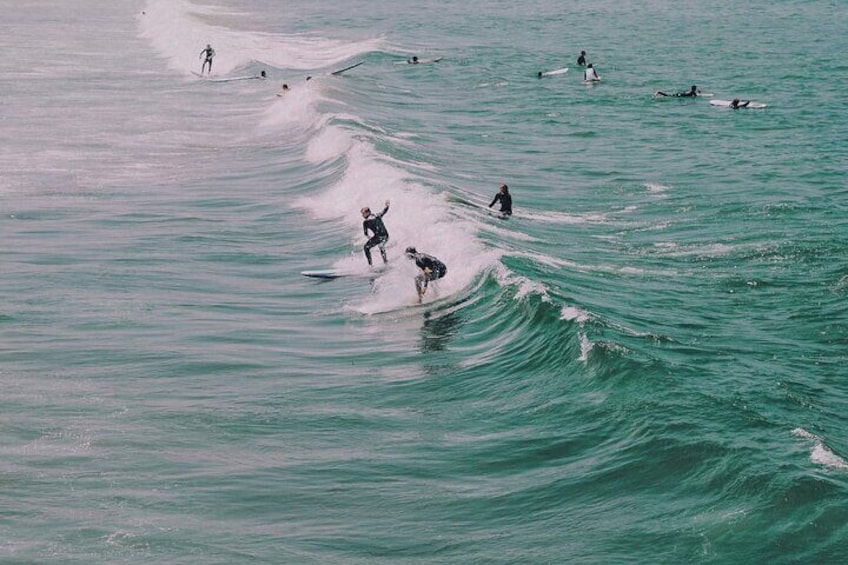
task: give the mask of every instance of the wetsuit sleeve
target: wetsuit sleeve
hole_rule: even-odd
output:
[[[368,224],[367,220],[365,221],[363,221],[363,232],[365,236],[368,236]]]
[[[378,214],[377,215],[378,218],[382,218],[388,211],[389,210],[389,206],[385,206],[385,208]]]
[[[499,199],[500,201],[501,194],[499,193],[495,195],[495,196],[491,203],[489,205],[490,209]]]

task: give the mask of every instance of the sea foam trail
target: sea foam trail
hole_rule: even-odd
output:
[[[255,62],[282,69],[310,70],[320,69],[341,63],[356,55],[377,49],[382,43],[378,38],[355,42],[348,42],[307,35],[234,30],[223,25],[223,17],[229,21],[238,18],[238,14],[221,8],[198,4],[185,0],[148,0],[144,12],[139,17],[142,36],[149,40],[156,51],[168,60],[169,68],[187,73],[201,70],[200,52],[208,43],[217,51],[213,63],[213,74],[224,75]],[[222,25],[215,25],[216,20],[221,20]]]

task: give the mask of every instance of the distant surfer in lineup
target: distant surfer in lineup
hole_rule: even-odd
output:
[[[387,258],[385,245],[389,238],[389,235],[383,222],[382,217],[388,212],[390,201],[386,200],[384,209],[378,214],[373,214],[369,208],[365,207],[361,209],[361,214],[363,218],[363,230],[366,237],[369,237],[369,230],[373,234],[364,245],[364,252],[369,265],[372,266],[371,248],[378,246],[384,263],[387,263]]]
[[[666,93],[661,91],[657,91],[654,96],[662,96],[685,97],[696,97],[701,94],[696,85],[692,85],[690,90],[684,92],[680,92],[670,95]]]
[[[199,58],[205,58],[202,67],[201,73],[202,75],[208,63],[208,70],[209,74],[211,74],[212,66],[212,61],[215,55],[215,51],[211,46],[211,44],[207,44],[206,48],[201,51]]]
[[[586,52],[582,50],[577,60],[577,65],[583,67],[585,67],[587,63],[586,62]]]
[[[415,281],[416,290],[420,303],[428,288],[428,283],[444,277],[447,272],[446,265],[435,257],[422,253],[417,252],[416,247],[406,247],[405,254],[408,259],[414,260],[417,267],[422,271],[420,275],[416,276]]]
[[[282,91],[276,95],[279,97],[281,97],[290,90],[288,84],[283,84],[281,90]]]
[[[601,80],[600,76],[599,76],[591,63],[587,67],[584,72],[584,81],[590,82],[596,82]]]
[[[501,216],[504,218],[508,217],[512,215],[512,200],[507,184],[501,184],[498,192],[488,207],[491,208],[495,203],[500,202],[500,208]]]
[[[417,56],[413,56],[411,59],[407,60],[407,63],[412,64],[419,64],[419,60]]]
[[[746,107],[750,104],[750,100],[749,100],[743,102],[738,99],[733,99],[730,104],[729,107],[733,109],[745,108]]]

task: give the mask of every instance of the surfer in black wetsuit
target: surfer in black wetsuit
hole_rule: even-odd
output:
[[[692,85],[690,90],[684,92],[680,92],[670,95],[661,91],[657,91],[654,96],[662,96],[685,97],[696,97],[700,95],[700,91],[698,90],[696,85]]]
[[[363,218],[363,230],[366,237],[369,237],[369,229],[373,234],[364,245],[364,252],[370,267],[372,263],[371,248],[378,246],[384,263],[387,263],[387,258],[385,245],[389,238],[389,235],[381,218],[388,212],[390,201],[386,200],[384,209],[378,214],[373,214],[369,208],[365,207],[360,210]]]
[[[745,108],[746,107],[750,104],[750,100],[749,100],[742,102],[738,99],[733,99],[730,104],[729,107],[733,109]]]
[[[212,66],[212,61],[215,55],[215,51],[210,44],[207,44],[206,48],[200,52],[200,58],[205,58],[204,62],[202,66],[201,75],[203,73],[208,63],[209,69],[209,74],[211,74]]]
[[[500,210],[502,217],[507,217],[512,215],[512,200],[507,184],[501,184],[497,193],[492,201],[489,205],[490,209],[496,202],[500,201]]]
[[[586,62],[586,52],[582,50],[577,60],[577,65],[585,67],[587,63]]]
[[[445,276],[447,271],[445,264],[436,258],[426,254],[417,252],[416,247],[407,247],[405,251],[406,257],[415,261],[416,266],[422,270],[421,274],[415,277],[416,292],[420,303],[427,290],[429,282],[437,280]]]

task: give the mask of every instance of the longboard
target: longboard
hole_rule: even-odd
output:
[[[405,61],[396,61],[395,64],[408,64],[412,65],[421,64],[425,64],[436,63],[444,59],[441,56],[440,57],[429,59],[419,59],[416,61],[409,59]]]
[[[720,107],[730,107],[732,102],[731,100],[726,100],[715,99],[710,101],[710,105]],[[765,108],[767,104],[755,102],[750,102],[745,106],[739,106],[739,109],[747,108],[752,109],[760,109]],[[744,100],[740,100],[740,103],[749,102]]]
[[[568,67],[563,67],[565,68],[561,68],[548,71],[541,71],[537,74],[539,78],[564,74],[568,71]]]
[[[214,78],[210,75],[206,75],[192,71],[192,74],[208,82],[221,83],[236,81],[248,80],[261,79],[266,78],[259,75],[244,76],[236,77]]]

